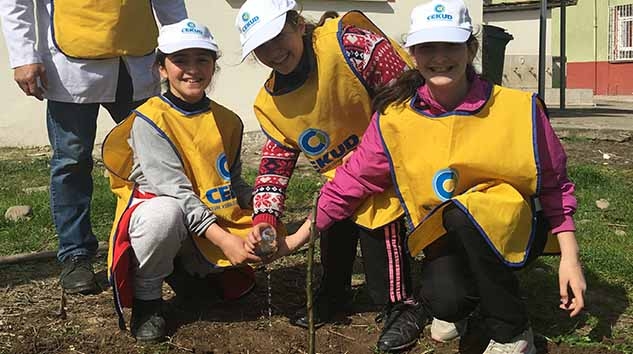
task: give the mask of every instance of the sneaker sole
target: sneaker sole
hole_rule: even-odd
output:
[[[81,294],[86,295],[91,294],[97,292],[98,286],[95,284],[89,284],[85,285],[72,288],[63,288],[67,295],[68,294],[74,295],[75,294]]]
[[[408,343],[403,344],[398,346],[387,348],[389,349],[382,349],[379,347],[380,350],[386,352],[400,351],[408,348],[413,346],[417,343],[418,339],[416,337],[416,339]]]

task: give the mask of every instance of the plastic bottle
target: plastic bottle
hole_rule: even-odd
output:
[[[274,228],[270,227],[267,227],[261,231],[261,241],[258,246],[256,250],[256,254],[261,257],[269,256],[276,252],[275,239],[276,241],[276,232]]]

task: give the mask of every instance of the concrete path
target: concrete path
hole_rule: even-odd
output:
[[[594,138],[602,138],[605,134],[614,137],[608,140],[625,141],[631,140],[633,136],[633,100],[622,100],[618,101],[598,100],[596,107],[573,107],[563,110],[553,107],[549,109],[552,125],[557,132],[563,132],[571,130],[581,131],[586,130],[587,137]]]

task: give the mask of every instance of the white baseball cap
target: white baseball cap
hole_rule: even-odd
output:
[[[158,40],[158,48],[162,53],[169,54],[185,49],[196,48],[207,49],[218,53],[219,47],[213,36],[207,27],[192,19],[184,19],[177,23],[163,26],[160,30]]]
[[[462,0],[434,0],[418,6],[414,8],[411,14],[411,26],[406,40],[405,47],[410,47],[418,44],[430,42],[441,42],[464,43],[468,40],[472,33],[472,25],[470,16],[467,8]]]
[[[242,50],[242,61],[255,49],[278,35],[284,27],[286,20],[286,13],[296,7],[296,0],[247,0],[241,7],[236,18],[235,24],[240,34],[240,39]]]

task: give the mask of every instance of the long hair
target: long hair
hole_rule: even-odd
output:
[[[392,85],[381,88],[377,93],[372,101],[372,110],[381,114],[384,114],[386,108],[392,104],[401,104],[415,96],[417,89],[425,83],[425,79],[415,67],[404,72]],[[475,35],[471,35],[466,43],[468,50],[472,53],[476,53],[479,47],[479,43]],[[467,64],[467,72],[471,70],[475,71],[472,62]]]

